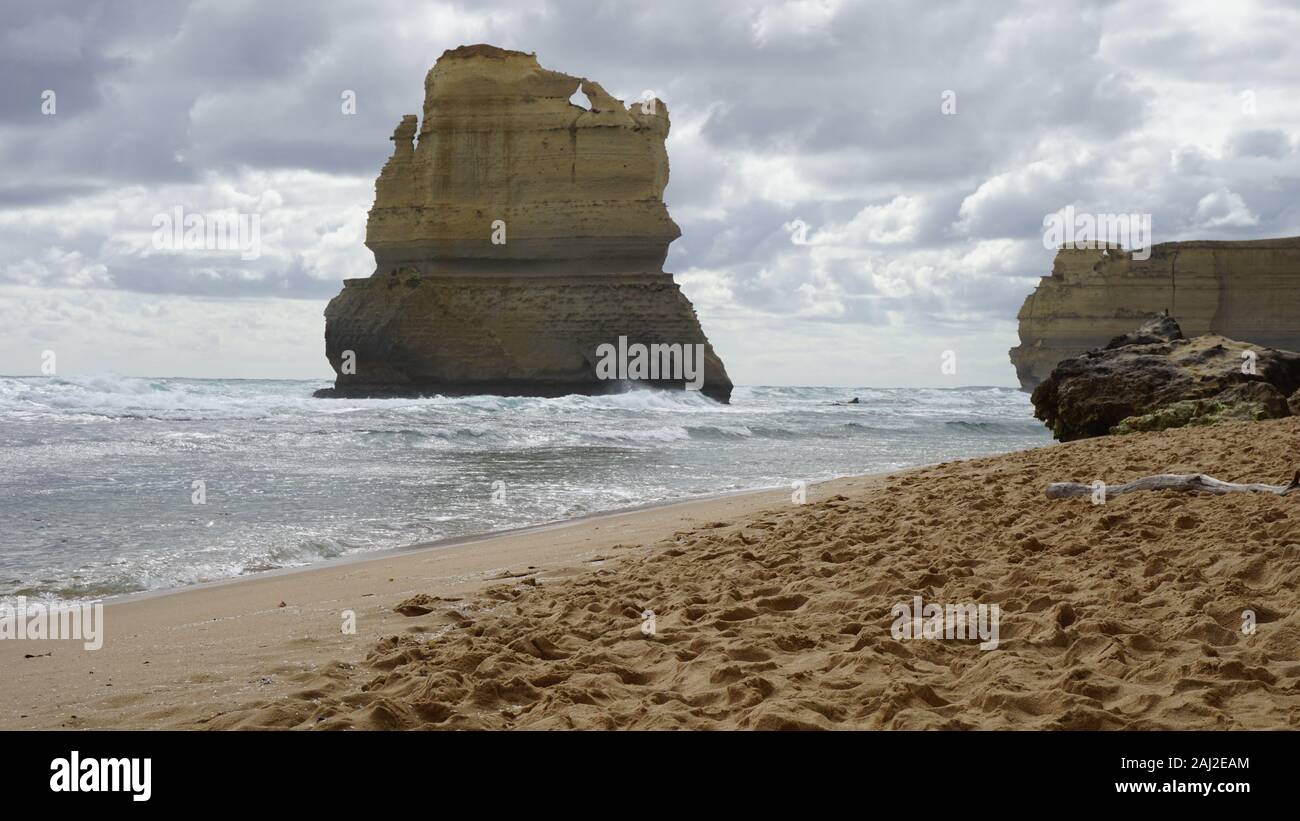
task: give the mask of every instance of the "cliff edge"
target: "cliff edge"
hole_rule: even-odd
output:
[[[1022,388],[1029,392],[1049,376],[1057,363],[1103,345],[1144,321],[1166,311],[1177,318],[1188,337],[1212,334],[1282,350],[1300,351],[1300,302],[1294,298],[1300,282],[1300,237],[1249,241],[1185,241],[1153,245],[1149,259],[1140,260],[1116,247],[1068,247],[1058,250],[1050,276],[1043,277],[1018,312],[1020,344],[1009,352]]]

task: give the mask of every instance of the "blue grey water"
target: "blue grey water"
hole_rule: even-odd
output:
[[[0,377],[0,597],[84,599],[181,586],[441,539],[528,525],[643,504],[905,467],[1043,445],[1051,441],[1022,392],[1007,388],[924,389],[739,387],[727,406],[689,392],[632,391],[609,396],[544,399],[491,397],[349,400],[311,398],[318,381]],[[860,405],[833,404],[857,395]],[[200,481],[205,504],[195,504]]]

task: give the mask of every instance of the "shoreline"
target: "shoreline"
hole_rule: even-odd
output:
[[[172,595],[244,582],[266,577],[289,575],[370,561],[377,561],[421,551],[455,548],[503,537],[532,534],[593,520],[755,494],[784,492],[781,486],[772,486],[706,493],[682,499],[649,502],[608,510],[581,514],[573,517],[502,529],[476,532],[434,540],[381,548],[325,559],[307,564],[269,569],[181,586],[143,590],[115,594],[86,603],[101,602],[106,608],[110,605]],[[919,465],[915,467],[857,475],[839,476],[808,483],[808,488],[845,479],[878,476],[925,468],[931,465]]]
[[[1273,481],[1294,471],[1289,455],[1300,449],[1300,417],[1083,440],[809,485],[806,504],[796,505],[784,488],[653,507],[373,558],[123,601],[105,607],[106,637],[102,650],[84,651],[79,642],[0,641],[0,666],[8,673],[0,698],[0,729],[75,729],[1275,729],[1300,727],[1300,518],[1293,495],[1147,492],[1104,500],[1047,498],[1051,481],[1118,483],[1157,473],[1206,473],[1228,481]],[[1001,632],[992,643],[897,635],[894,610],[919,598],[936,605],[997,605]]]
[[[133,462],[110,466],[84,489],[77,486],[74,460],[43,445],[38,428],[22,429],[21,441],[43,449],[35,463],[51,466],[49,476],[15,462],[15,496],[0,516],[32,544],[8,558],[10,584],[0,600],[107,603],[351,561],[606,513],[767,489],[796,480],[822,480],[1033,446],[1048,440],[1010,388],[917,390],[878,388],[888,421],[875,423],[866,397],[861,408],[831,407],[851,393],[828,388],[740,388],[757,394],[744,408],[683,414],[674,393],[646,390],[647,401],[588,408],[586,403],[533,403],[504,430],[476,417],[486,409],[513,407],[493,400],[450,409],[357,409],[314,421],[298,382],[243,380],[274,387],[223,389],[217,380],[195,379],[194,385],[84,385],[56,401],[42,393],[39,405],[56,415],[104,405],[86,424],[114,448],[146,455],[180,474],[198,476],[227,462],[248,467],[246,479],[217,476],[220,509],[190,508],[178,489],[125,492],[133,483],[154,481]],[[511,498],[507,507],[489,506],[485,488],[461,487],[461,477],[474,476],[481,450],[511,452],[518,446],[523,457],[493,461],[493,470],[515,487],[539,480],[533,499]],[[555,463],[558,487],[543,473],[529,479],[536,458]],[[407,410],[420,419],[447,419],[449,427],[408,427]],[[77,491],[85,502],[62,510],[40,495],[61,499]],[[316,461],[320,447],[349,466],[345,470]],[[95,538],[109,520],[123,524],[113,539]],[[594,471],[563,477],[570,457]],[[353,491],[348,473],[364,473],[372,480]],[[420,463],[436,451],[440,465],[429,472]],[[615,428],[583,425],[595,413]]]
[[[789,488],[762,488],[710,494],[700,498],[650,503],[501,531],[467,535],[180,587],[123,594],[104,599],[104,647],[86,652],[79,641],[0,641],[0,666],[9,671],[6,688],[0,689],[0,729],[195,728],[253,698],[286,698],[337,656],[359,662],[378,638],[408,630],[408,619],[392,610],[401,600],[421,594],[458,598],[472,595],[497,582],[525,579],[561,579],[617,562],[621,553],[635,553],[682,530],[792,504]],[[888,472],[832,479],[807,485],[808,503],[848,487],[882,481]],[[349,636],[341,631],[341,612],[354,611],[357,631]]]

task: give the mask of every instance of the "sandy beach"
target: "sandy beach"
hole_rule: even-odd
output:
[[[491,585],[531,579],[556,580],[602,566],[638,545],[725,516],[744,516],[790,500],[787,492],[756,492],[659,506],[528,529],[480,539],[460,539],[448,546],[419,547],[287,572],[264,574],[170,592],[126,597],[105,605],[106,640],[101,650],[84,651],[80,642],[0,641],[0,668],[6,672],[6,687],[0,689],[0,729],[175,728],[221,726],[220,715],[255,699],[289,699],[322,678],[331,681],[350,670],[348,659],[359,662],[380,637],[423,629],[422,624],[392,610],[402,600],[431,592],[446,598],[471,596]],[[354,611],[356,633],[343,633],[343,611]],[[823,492],[814,486],[810,498]]]
[[[1228,481],[1285,482],[1300,451],[1300,418],[1097,439],[812,486],[805,505],[793,505],[788,491],[772,491],[659,507],[457,544],[112,603],[106,609],[108,640],[97,653],[69,643],[3,642],[0,662],[10,675],[0,699],[0,724],[8,728],[863,728],[1235,729],[1300,727],[1300,622],[1293,595],[1300,578],[1300,495],[1136,493],[1094,505],[1089,499],[1047,500],[1043,490],[1053,481],[1118,483],[1159,472],[1203,472]],[[920,595],[926,602],[998,604],[1001,614],[999,646],[984,651],[977,640],[895,639],[891,609]],[[341,632],[344,610],[356,613],[356,633]],[[653,636],[642,630],[647,609],[655,613]]]

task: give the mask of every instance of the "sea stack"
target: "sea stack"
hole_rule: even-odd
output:
[[[1300,301],[1294,297],[1300,282],[1300,237],[1249,241],[1187,241],[1155,244],[1144,261],[1115,246],[1066,247],[1059,250],[1051,272],[1026,299],[1018,314],[1020,345],[1009,351],[1023,390],[1030,391],[1049,376],[1057,363],[1101,346],[1144,321],[1165,312],[1175,317],[1188,337],[1215,333],[1234,340],[1290,351],[1300,351]]]
[[[703,346],[703,378],[694,382],[705,395],[726,403],[733,385],[704,334],[692,305],[663,267],[669,244],[681,234],[662,200],[670,169],[664,142],[670,129],[667,107],[658,99],[637,100],[627,107],[595,82],[542,68],[534,55],[483,44],[446,50],[426,76],[423,118],[406,114],[393,132],[394,152],[377,179],[375,201],[369,215],[366,244],[375,255],[376,271],[368,278],[350,279],[326,308],[326,354],[337,375],[335,386],[316,395],[347,396],[500,394],[545,396],[604,393],[626,389],[628,383],[601,378],[596,367],[604,346],[645,345]],[[655,368],[654,387],[684,388],[692,381]],[[580,90],[588,107],[569,101]]]

